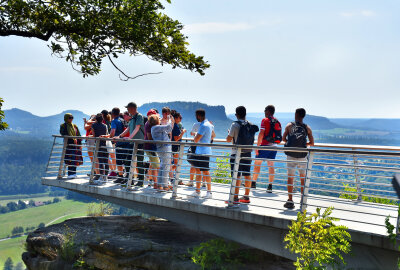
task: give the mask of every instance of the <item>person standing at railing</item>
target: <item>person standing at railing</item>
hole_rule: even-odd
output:
[[[149,166],[148,179],[153,181],[154,186],[152,186],[156,189],[158,189],[157,180],[158,175],[158,171],[160,167],[160,160],[156,151],[156,145],[152,143],[146,143],[145,142],[144,147],[145,152],[148,157],[150,162]],[[154,119],[151,124],[149,119],[146,123],[144,128],[145,132],[144,139],[147,140],[153,140],[151,133],[151,129],[154,124],[155,124]],[[158,114],[154,109],[150,109],[147,113],[148,120],[151,116],[159,118]]]
[[[110,141],[106,141],[106,146],[109,156],[110,160],[109,161],[110,174],[109,176],[114,179],[117,174],[116,173],[116,162],[115,145]],[[101,113],[103,117],[103,123],[107,126],[108,134],[110,134],[112,129],[111,125],[112,123],[113,115],[108,112],[107,110],[103,110]]]
[[[124,125],[120,117],[120,109],[116,107],[112,109],[111,115],[113,120],[112,120],[110,125],[111,129],[109,135],[103,135],[103,137],[112,138],[116,136],[119,136],[124,130]],[[115,161],[117,167],[118,175],[120,179],[123,174],[123,162],[124,161],[119,158],[115,158],[115,152],[113,151],[114,153],[112,154],[109,152],[110,155],[112,160]],[[111,143],[113,150],[116,150],[116,147],[122,147],[118,143],[114,144],[110,142],[112,141],[107,141],[106,143],[107,147],[107,151]],[[117,175],[117,173],[116,172],[111,170],[110,174],[107,176],[111,179],[113,178],[115,179]],[[114,154],[114,158],[113,160],[113,156]]]
[[[115,136],[114,139],[119,139],[116,144],[116,160],[118,165],[119,163],[121,167],[126,167],[125,168],[125,171],[128,175],[130,170],[131,161],[132,155],[132,145],[128,142],[124,141],[120,141],[122,132],[119,136]],[[125,131],[124,138],[128,138],[130,134],[129,133],[129,128],[128,124],[131,119],[129,112],[125,111],[123,114],[123,121],[124,129],[123,134]],[[118,178],[113,182],[115,183],[126,184],[127,182],[127,175],[125,178],[124,175],[123,168],[121,168],[123,169],[118,171]]]
[[[99,147],[97,155],[97,159],[99,167],[99,174],[96,175],[93,180],[97,180],[106,181],[109,168],[108,159],[109,154],[108,153],[106,146],[106,141],[104,140],[100,140]],[[103,117],[101,113],[100,113],[96,115],[96,122],[92,124],[92,133],[94,137],[98,138],[103,137],[107,137],[108,135],[108,130],[107,126],[103,122]],[[99,184],[99,182],[96,183]]]
[[[189,196],[197,198],[201,197],[200,196],[200,192],[202,176],[205,180],[207,184],[207,194],[203,197],[207,199],[212,199],[211,184],[211,178],[209,170],[210,155],[212,154],[211,146],[197,146],[196,149],[195,154],[192,159],[192,163],[196,170],[196,190]],[[197,109],[196,112],[196,119],[200,124],[199,129],[194,139],[194,143],[199,143],[210,144],[215,136],[214,127],[206,118],[206,113],[204,109]]]
[[[314,140],[311,128],[302,121],[306,115],[305,109],[300,108],[295,111],[295,121],[288,124],[285,129],[283,136],[283,140],[285,143],[285,147],[289,147],[306,148],[314,145]],[[301,185],[301,194],[303,194],[303,189],[305,181],[305,177],[307,157],[308,153],[306,152],[298,152],[284,151],[287,156],[288,164],[287,162],[288,182],[287,188],[288,192],[288,199],[284,206],[285,208],[292,209],[294,208],[293,195],[293,186],[296,167],[298,169],[300,177]]]
[[[95,147],[95,140],[89,138],[93,138],[92,132],[91,129],[92,124],[95,123],[95,115],[91,115],[90,119],[87,122],[85,117],[83,120],[84,120],[84,128],[86,131],[86,138],[87,136],[86,142],[88,155],[92,163],[93,161],[93,155]],[[97,163],[95,166],[95,173],[99,174]],[[90,174],[87,175],[90,176]]]
[[[157,149],[158,155],[160,159],[160,167],[158,175],[158,189],[161,191],[166,191],[171,189],[168,185],[169,174],[171,165],[172,153],[172,148],[170,143],[157,143]],[[151,126],[151,135],[154,141],[161,141],[170,142],[169,135],[172,131],[174,123],[174,118],[170,115],[167,117],[169,118],[167,124],[161,126],[160,118],[156,115],[151,115],[149,121]]]
[[[83,161],[82,154],[81,139],[68,139],[67,146],[64,158],[64,162],[68,168],[68,179],[72,179],[77,177],[76,172],[77,166],[82,165]],[[64,123],[60,125],[60,134],[63,136],[81,136],[78,127],[72,122],[74,117],[69,113],[64,114]]]
[[[235,145],[239,146],[242,145],[253,145],[255,133],[259,131],[258,126],[254,125],[246,120],[246,109],[243,105],[236,108],[236,113],[237,121],[233,122],[229,130],[226,140],[228,143],[231,142]],[[251,149],[243,149],[242,147],[241,151],[236,183],[234,199],[234,204],[243,203],[250,203],[249,195],[252,181],[251,179],[250,172],[252,160],[251,159]],[[232,149],[230,161],[231,167],[231,174],[233,178],[234,167],[237,150],[234,146]],[[239,191],[241,184],[240,178],[242,175],[245,179],[245,192],[244,196],[239,199]]]
[[[193,155],[194,155],[196,150],[196,146],[190,146],[188,150],[187,160],[190,165],[191,165],[190,170],[190,176],[189,181],[186,185],[186,186],[193,187],[193,182],[195,177],[196,169],[192,163]],[[192,129],[190,133],[191,136],[195,137],[199,129],[200,124],[201,123],[197,122],[193,124]]]
[[[274,117],[275,109],[274,105],[269,105],[264,109],[265,117],[261,123],[260,131],[258,136],[257,145],[260,146],[276,146],[281,142],[282,138],[282,131],[280,122]],[[267,188],[267,192],[270,193],[272,192],[272,186],[274,179],[275,174],[274,165],[274,161],[273,161],[276,157],[277,151],[265,150],[256,150],[256,156],[257,160],[255,160],[253,178],[253,188],[255,188],[256,182],[258,178],[260,172],[263,159],[267,159],[267,162],[269,174],[269,183]]]
[[[137,104],[131,101],[126,107],[131,116],[131,120],[129,122],[129,129],[125,130],[119,137],[124,137],[127,132],[131,133],[128,139],[137,139],[144,140],[144,116],[137,111]],[[138,170],[138,182],[134,185],[137,187],[143,187],[145,173],[143,159],[144,161],[144,155],[143,144],[138,144],[136,162]],[[131,147],[130,157],[133,153],[133,144],[131,144],[132,148]]]
[[[174,122],[175,120],[174,126],[172,132],[172,141],[182,141],[182,138],[186,131],[181,124],[182,118],[181,114],[179,112],[175,112],[172,116],[174,117]],[[178,145],[172,145],[173,159],[173,163],[171,173],[171,180],[173,177],[173,172],[176,171],[177,166],[179,158],[179,154],[180,146]],[[177,184],[183,184],[182,180]]]

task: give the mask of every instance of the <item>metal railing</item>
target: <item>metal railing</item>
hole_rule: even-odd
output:
[[[157,172],[158,160],[152,161],[148,155],[161,157],[163,174],[168,180],[168,186],[160,192],[171,192],[171,199],[187,197],[194,190],[191,186],[196,184],[196,176],[207,180],[206,176],[193,170],[191,163],[194,159],[192,153],[188,153],[188,149],[193,146],[210,146],[213,152],[209,156],[210,178],[211,189],[214,200],[223,203],[229,208],[239,207],[235,198],[246,189],[241,185],[247,181],[238,175],[247,173],[240,170],[250,162],[250,182],[253,178],[254,162],[262,160],[260,173],[256,182],[256,189],[252,188],[250,194],[251,207],[262,209],[286,210],[283,206],[288,197],[288,168],[294,165],[299,166],[304,175],[304,185],[299,178],[299,169],[295,170],[292,196],[297,209],[303,210],[332,205],[340,212],[340,219],[345,222],[376,226],[384,228],[384,218],[390,214],[394,223],[399,222],[397,215],[398,198],[390,183],[394,173],[400,172],[400,147],[391,147],[321,144],[311,148],[285,148],[278,146],[234,146],[215,139],[213,144],[199,144],[185,138],[182,142],[169,142],[81,137],[65,137],[55,135],[45,177],[64,179],[68,170],[72,175],[74,164],[78,163],[76,175],[81,178],[89,178],[89,184],[111,183],[120,186],[128,191],[140,189],[141,179],[149,191],[160,187],[159,182],[161,173]],[[180,148],[174,153],[169,147],[143,152],[142,147],[144,143],[152,143],[156,145],[176,145]],[[276,159],[260,159],[255,157],[255,150],[277,151]],[[308,153],[304,160],[288,160],[284,151]],[[100,174],[106,175],[106,170],[111,167],[120,175],[116,177],[101,177]],[[240,158],[240,153],[251,151],[251,157]],[[234,159],[231,159],[230,154],[233,147],[237,153]],[[273,177],[272,193],[269,193],[268,184]],[[160,176],[153,178],[153,173]],[[270,171],[273,166],[274,172]]]

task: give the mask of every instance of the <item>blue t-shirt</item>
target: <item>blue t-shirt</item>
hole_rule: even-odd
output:
[[[199,143],[205,143],[210,144],[211,142],[213,128],[214,128],[212,124],[211,124],[207,119],[200,123],[199,129],[197,133],[198,134],[202,135],[201,140],[200,138]],[[197,145],[195,154],[211,155],[212,153],[211,147],[209,146],[198,146]]]
[[[113,136],[119,136],[124,130],[124,126],[122,122],[119,117],[115,118],[111,121],[111,129],[115,129],[115,135]]]
[[[174,123],[174,126],[172,132],[172,139],[170,140],[175,141],[175,136],[179,136],[181,134],[181,130],[178,124]],[[179,140],[182,141],[182,140],[183,139]]]

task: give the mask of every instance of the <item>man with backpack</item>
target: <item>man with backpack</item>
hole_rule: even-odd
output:
[[[235,145],[253,145],[255,133],[259,131],[258,126],[252,124],[246,120],[246,109],[243,105],[236,108],[236,113],[237,121],[234,121],[230,127],[228,135],[226,139],[227,142],[231,142]],[[250,175],[251,161],[251,149],[242,149],[241,152],[238,171],[234,199],[234,204],[243,203],[250,203],[249,194],[252,181]],[[231,170],[231,174],[233,178],[234,165],[237,151],[236,148],[232,148],[231,159],[230,158]],[[242,176],[245,178],[245,192],[244,196],[239,199],[239,191],[241,183],[240,177]]]
[[[260,134],[259,132],[257,143],[258,146],[275,146],[282,141],[282,130],[280,122],[274,117],[275,109],[274,105],[269,105],[264,109],[265,117],[261,123]],[[272,184],[274,180],[275,173],[274,166],[274,161],[273,161],[276,157],[277,151],[265,150],[256,150],[256,156],[257,160],[255,160],[253,178],[253,188],[257,187],[256,186],[256,182],[258,178],[263,160],[261,159],[267,159],[267,163],[269,171],[269,182],[267,190],[268,193],[272,193]]]
[[[285,147],[307,148],[307,146],[314,146],[314,140],[311,128],[307,125],[303,123],[303,120],[306,115],[306,109],[300,108],[295,111],[295,121],[288,124],[285,129],[283,136],[283,140],[285,143]],[[303,187],[304,187],[307,157],[308,153],[306,152],[302,152],[284,151],[287,156],[288,164],[287,162],[288,182],[287,188],[288,192],[288,199],[284,206],[285,208],[292,209],[294,208],[294,204],[292,196],[293,194],[293,186],[295,171],[297,167],[300,176],[301,186],[301,193],[303,193]],[[307,136],[309,141],[307,143]]]

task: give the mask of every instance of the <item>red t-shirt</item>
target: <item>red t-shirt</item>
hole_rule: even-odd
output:
[[[272,145],[273,143],[268,142],[266,139],[266,138],[270,131],[271,123],[269,122],[271,122],[269,118],[265,118],[261,121],[261,125],[260,129],[263,130],[264,130],[264,137],[261,143],[261,146]],[[274,117],[270,117],[273,119],[274,119]]]

